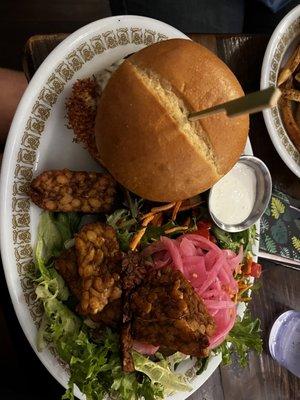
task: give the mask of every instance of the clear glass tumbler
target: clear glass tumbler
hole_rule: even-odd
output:
[[[300,377],[300,312],[289,310],[280,315],[273,324],[269,338],[269,347],[271,355],[276,361],[298,377]]]

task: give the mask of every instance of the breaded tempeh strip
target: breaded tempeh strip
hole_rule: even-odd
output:
[[[114,202],[116,194],[116,183],[110,175],[93,172],[73,171],[65,169],[59,170],[45,171],[34,179],[30,186],[29,195],[34,203],[45,210],[56,212],[71,212],[71,211],[88,213],[109,212]]]
[[[97,108],[97,100],[100,88],[94,78],[87,78],[76,81],[72,88],[72,92],[66,103],[68,124],[73,130],[76,142],[81,143],[95,159],[99,159],[98,151],[95,140],[95,120]]]

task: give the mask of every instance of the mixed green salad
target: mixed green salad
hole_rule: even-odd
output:
[[[135,372],[127,373],[122,372],[119,333],[107,328],[100,330],[95,328],[95,323],[88,318],[84,318],[76,313],[76,304],[64,281],[55,268],[54,261],[65,249],[74,246],[74,235],[89,218],[78,213],[58,213],[42,212],[39,222],[34,257],[34,270],[33,279],[36,286],[36,298],[42,302],[44,311],[37,337],[37,349],[42,352],[47,346],[51,346],[69,368],[70,376],[67,390],[62,399],[74,399],[74,386],[78,387],[88,400],[101,399],[108,395],[112,398],[127,400],[141,399],[150,400],[163,398],[175,392],[191,390],[191,384],[184,374],[178,373],[178,366],[189,357],[179,352],[167,357],[159,353],[151,357],[132,351]],[[260,337],[260,325],[258,320],[253,320],[247,310],[243,318],[237,317],[235,324],[224,342],[210,354],[222,353],[223,363],[230,364],[232,354],[236,353],[241,365],[246,365],[249,350],[262,351],[262,341]],[[120,247],[124,251],[128,250],[129,244],[138,228],[138,215],[141,205],[137,202],[106,216],[106,222],[116,229]],[[212,226],[212,234],[220,247],[238,252],[242,244],[244,251],[244,266],[252,257],[252,247],[256,235],[254,227],[237,234],[230,234]],[[158,227],[149,226],[140,244],[144,246],[157,240],[168,231],[171,238],[179,234],[176,230],[171,229],[177,225],[171,220],[162,226]],[[245,290],[240,291],[240,301],[248,301],[252,281],[249,274],[240,273]],[[195,363],[198,375],[206,368],[208,359],[198,359]],[[191,222],[191,226],[197,227],[197,220]]]

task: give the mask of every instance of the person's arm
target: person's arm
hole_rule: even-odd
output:
[[[5,142],[9,129],[12,120],[16,109],[19,102],[27,86],[27,81],[25,77],[24,73],[16,71],[0,68],[0,144],[2,147]]]

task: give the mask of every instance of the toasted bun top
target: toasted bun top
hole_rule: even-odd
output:
[[[242,116],[230,119],[222,113],[191,123],[187,118],[188,112],[201,110],[245,95],[234,75],[222,61],[206,48],[190,40],[174,39],[154,44],[143,49],[126,59],[112,76],[100,98],[96,118],[96,140],[102,163],[117,180],[128,189],[144,198],[155,201],[176,201],[186,199],[208,189],[233,167],[244,149],[249,127],[249,116]]]

